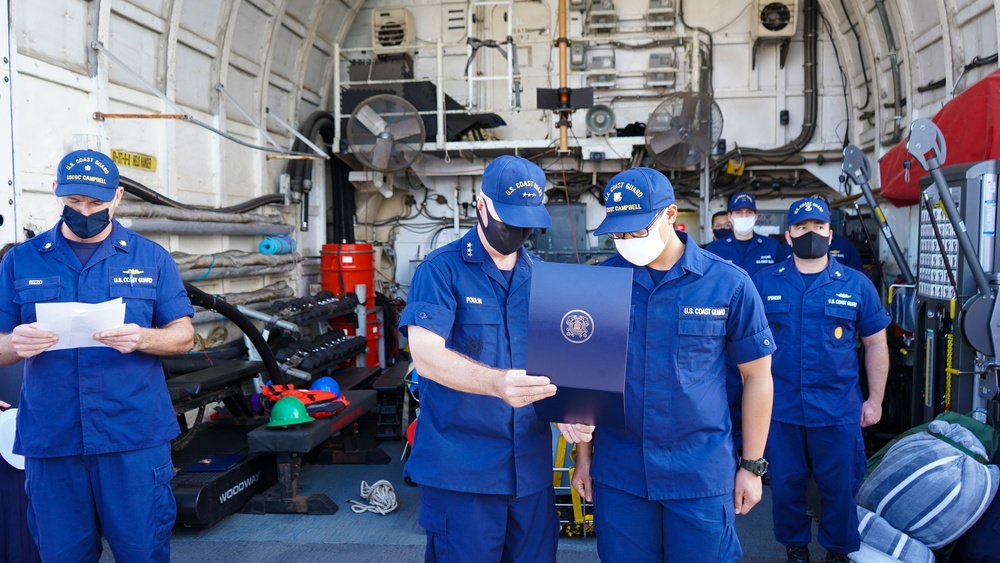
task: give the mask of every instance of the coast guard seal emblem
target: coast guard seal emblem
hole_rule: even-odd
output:
[[[561,325],[562,334],[569,342],[578,344],[586,342],[592,336],[594,327],[594,322],[592,318],[586,311],[580,310],[571,310],[565,314],[562,320]]]

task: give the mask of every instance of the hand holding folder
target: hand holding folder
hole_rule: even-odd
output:
[[[539,419],[554,422],[619,427],[625,426],[624,391],[631,299],[632,271],[627,269],[538,262],[533,267],[530,298],[527,355],[527,373],[548,377],[558,387],[555,396],[534,403]]]

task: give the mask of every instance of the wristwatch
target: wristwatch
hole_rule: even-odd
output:
[[[768,462],[763,458],[755,460],[740,459],[739,466],[753,473],[758,476],[762,476],[767,472]]]

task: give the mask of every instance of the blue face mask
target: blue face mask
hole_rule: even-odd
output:
[[[89,239],[94,237],[101,233],[110,223],[110,219],[109,208],[93,213],[88,216],[83,215],[65,204],[62,216],[64,222],[73,234],[82,239]]]

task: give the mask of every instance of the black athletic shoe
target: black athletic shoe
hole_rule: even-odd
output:
[[[810,553],[807,546],[786,546],[787,559],[787,563],[810,563]]]
[[[835,552],[828,551],[826,555],[826,563],[848,563],[851,561],[847,555]]]

